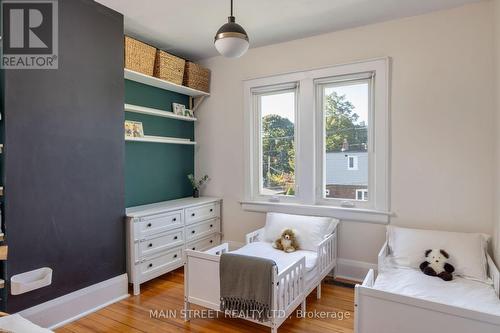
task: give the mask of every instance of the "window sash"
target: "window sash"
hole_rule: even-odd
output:
[[[368,83],[368,127],[367,140],[368,168],[368,191],[373,191],[374,185],[374,176],[373,163],[372,159],[374,150],[374,131],[373,127],[374,97],[373,92],[375,72],[367,72],[350,75],[333,76],[328,78],[324,78],[314,81],[315,85],[317,115],[316,122],[319,135],[317,141],[316,149],[317,155],[318,176],[316,180],[317,184],[316,198],[316,202],[321,204],[362,208],[373,208],[374,204],[372,198],[375,196],[369,196],[368,201],[357,201],[357,194],[354,199],[344,198],[331,198],[326,196],[326,165],[326,136],[324,103],[325,99],[325,90],[329,88],[364,83]],[[347,167],[349,171],[359,170],[359,158],[356,156],[348,155]],[[350,158],[353,157],[353,168],[350,167]]]
[[[299,193],[297,183],[298,174],[297,170],[298,148],[297,150],[298,134],[297,128],[298,120],[298,88],[299,86],[297,82],[296,82],[258,87],[251,89],[254,108],[255,120],[255,125],[254,140],[256,144],[254,155],[256,152],[256,164],[253,165],[254,171],[253,197],[255,198],[268,199],[274,197],[279,198],[280,201],[288,201],[295,200]],[[263,171],[263,153],[262,149],[263,145],[262,130],[262,104],[261,106],[262,97],[267,96],[288,93],[294,93],[294,143],[295,157],[294,180],[294,195],[277,194],[271,195],[263,194],[263,182],[264,178]]]

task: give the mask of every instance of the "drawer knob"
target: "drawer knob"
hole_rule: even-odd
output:
[[[210,209],[210,212],[213,212],[213,209]]]
[[[151,263],[147,266],[150,268],[154,265]]]
[[[194,217],[195,215],[195,213],[192,213],[191,216]]]
[[[213,243],[213,240],[210,240],[210,243]]]
[[[174,222],[178,219],[175,218],[174,217],[172,221]]]
[[[151,243],[147,246],[151,248],[153,245],[152,243]]]
[[[176,236],[175,235],[174,240],[177,240],[178,238],[178,236]]]
[[[172,257],[177,258],[177,254],[176,254]]]
[[[152,225],[153,224],[149,223],[148,222],[147,227],[151,227]]]
[[[213,224],[211,224],[210,227],[211,229],[213,226]]]
[[[195,230],[192,230],[191,233],[194,234],[195,232]]]
[[[193,247],[192,250],[195,250],[195,247]]]

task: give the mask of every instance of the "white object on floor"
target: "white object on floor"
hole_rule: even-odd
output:
[[[272,332],[276,333],[278,328],[292,313],[300,304],[302,312],[306,310],[306,297],[317,287],[317,297],[320,297],[320,288],[322,279],[335,268],[337,255],[337,233],[335,224],[331,234],[313,246],[318,249],[312,253],[308,251],[302,251],[298,253],[286,253],[272,248],[271,242],[265,242],[264,233],[264,228],[255,231],[246,235],[247,245],[235,252],[247,255],[253,254],[274,260],[277,264],[278,268],[274,270],[272,281],[274,286],[272,298],[271,317],[269,321],[257,323],[270,327]],[[220,310],[220,280],[219,271],[220,255],[228,250],[228,244],[226,243],[203,252],[198,251],[186,250],[185,255],[184,275],[185,299],[185,313],[189,315],[190,303],[195,304],[218,311]],[[250,321],[256,322],[254,319],[244,318]]]
[[[458,277],[454,277],[453,281],[444,281],[438,277],[425,276],[420,270],[408,268],[391,268],[389,267],[384,269],[378,274],[373,288],[376,289],[393,293],[435,302],[459,307],[500,316],[500,300],[491,285],[486,283]]]
[[[15,275],[11,277],[11,295],[17,295],[21,294],[37,289],[50,285],[52,281],[52,269],[48,267],[44,267],[39,269],[34,270]]]
[[[18,314],[14,314],[6,316],[0,318],[0,331],[4,332],[3,331],[19,333],[47,333],[54,332],[48,329],[43,328],[32,323]]]
[[[488,302],[490,306],[498,307],[492,299],[493,293],[498,299],[500,288],[500,273],[489,255],[487,254],[488,274],[494,285],[479,284],[474,288],[470,288],[476,281],[463,279],[458,285],[453,285],[440,291],[439,301],[430,298],[428,293],[423,294],[423,288],[432,287],[435,293],[440,283],[436,281],[431,282],[423,275],[410,277],[415,280],[409,288],[407,280],[405,288],[405,280],[410,278],[408,272],[399,274],[406,276],[398,276],[403,280],[401,285],[394,279],[390,279],[383,274],[387,268],[386,263],[391,262],[387,257],[391,255],[389,246],[385,243],[378,256],[379,271],[383,273],[377,277],[372,269],[367,274],[362,284],[355,287],[355,333],[364,333],[380,332],[389,333],[420,333],[424,331],[428,333],[440,333],[444,330],[448,332],[461,333],[479,332],[484,333],[500,333],[500,316],[495,314],[498,310],[479,311],[483,307],[477,302]],[[465,308],[459,299],[466,298],[471,301],[470,297],[478,297],[482,299],[473,301]],[[416,285],[422,282],[417,291]],[[391,291],[381,290],[390,287]],[[453,304],[443,303],[452,300]],[[486,287],[490,288],[490,292],[486,292]],[[474,294],[465,296],[466,292]],[[462,284],[467,282],[467,287]],[[383,279],[379,282],[379,277]],[[477,288],[481,290],[471,290]]]
[[[183,254],[185,249],[197,250],[202,251],[220,244],[221,216],[220,211],[221,199],[208,197],[194,198],[190,197],[174,200],[128,208],[126,212],[127,218],[126,236],[127,246],[127,271],[129,275],[129,282],[133,284],[133,291],[134,295],[140,294],[140,284],[176,269],[184,265]]]

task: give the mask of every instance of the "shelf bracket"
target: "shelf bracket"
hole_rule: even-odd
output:
[[[204,95],[201,96],[193,98],[191,98],[190,103],[190,107],[194,113],[197,110],[204,100],[206,96]]]

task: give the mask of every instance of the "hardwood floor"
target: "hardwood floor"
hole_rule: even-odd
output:
[[[193,318],[189,323],[185,323],[180,313],[183,308],[183,271],[180,269],[141,285],[141,295],[130,297],[60,328],[55,332],[62,333],[81,333],[110,332],[114,333],[137,332],[198,332],[215,333],[250,332],[254,333],[263,332],[270,333],[270,328],[256,324],[241,319],[223,318],[219,313],[219,318]],[[317,300],[315,291],[307,298],[307,312],[312,318],[298,318],[294,315],[290,318],[277,331],[281,333],[312,332],[336,332],[340,333],[353,332],[354,300],[354,289],[335,285],[323,281],[321,300]],[[150,311],[158,310],[156,318],[150,316]],[[201,307],[192,306],[192,310],[203,310]],[[215,317],[218,313],[210,311],[211,316]],[[319,318],[322,313],[328,317]],[[197,312],[200,316],[203,312]],[[343,316],[342,321],[339,316]]]

